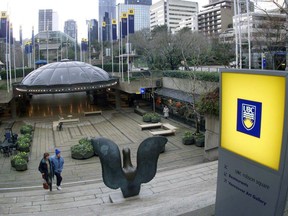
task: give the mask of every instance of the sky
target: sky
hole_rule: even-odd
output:
[[[87,31],[86,20],[93,19],[98,19],[98,0],[82,0],[75,4],[75,1],[67,0],[48,0],[44,1],[26,0],[0,0],[0,11],[8,11],[9,16],[13,26],[13,34],[17,41],[19,38],[19,29],[22,25],[23,39],[27,38],[31,38],[32,27],[34,26],[35,34],[39,33],[38,32],[38,13],[39,9],[52,9],[58,13],[59,25],[59,30],[64,32],[64,22],[69,19],[73,19],[77,22],[78,30],[78,37],[80,41],[83,37],[87,38]],[[198,2],[199,6],[199,10],[201,10],[202,6],[208,4],[209,0],[191,0]],[[120,3],[124,3],[124,0],[116,0],[117,4]],[[157,2],[160,0],[152,0],[152,4]]]

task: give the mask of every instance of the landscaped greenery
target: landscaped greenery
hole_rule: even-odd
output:
[[[29,157],[27,152],[18,152],[17,154],[11,157],[11,166],[14,167],[15,167],[15,161],[21,159],[23,159],[27,161],[27,162],[29,161]]]
[[[155,113],[147,113],[143,115],[143,121],[145,122],[149,122],[156,123],[161,121],[161,116],[159,114]]]
[[[86,138],[83,138],[79,140],[79,143],[71,147],[71,154],[72,158],[77,159],[87,159],[92,157],[93,155],[94,157],[94,150],[90,139]]]
[[[206,94],[202,97],[200,101],[197,105],[200,113],[203,114],[210,115],[219,116],[219,88],[216,88],[215,90]]]
[[[20,129],[20,133],[23,134],[32,134],[33,128],[31,125],[23,125]]]
[[[208,81],[213,82],[219,82],[219,73],[217,72],[212,72],[206,73],[208,72],[192,71],[164,71],[163,73],[163,77],[168,77],[184,79],[194,79],[194,76],[196,80]]]

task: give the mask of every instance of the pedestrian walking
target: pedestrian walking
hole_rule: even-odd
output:
[[[53,170],[56,177],[56,180],[57,190],[62,190],[61,185],[62,180],[62,176],[61,174],[63,170],[64,160],[64,159],[61,155],[61,151],[59,149],[55,149],[55,155],[52,156],[51,159],[53,166]]]
[[[165,104],[163,111],[165,119],[167,119],[169,116],[169,109]]]
[[[47,183],[49,188],[50,188],[50,191],[52,191],[52,180],[54,176],[53,167],[49,154],[50,153],[44,153],[43,157],[40,162],[39,165],[38,169],[42,175],[42,178],[46,181],[43,183],[43,187],[45,183]]]

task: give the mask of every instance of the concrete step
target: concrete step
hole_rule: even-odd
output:
[[[122,196],[120,189],[113,190],[105,186],[102,179],[88,181],[63,183],[62,191],[53,190],[52,192],[45,190],[39,185],[30,188],[18,188],[7,190],[0,189],[0,215],[6,215],[10,214],[21,215],[49,215],[53,214],[60,215],[155,215],[179,215],[183,214],[192,215],[213,215],[216,192],[217,162],[211,162],[157,173],[154,179],[150,183],[142,184],[140,194],[137,196],[125,199]],[[115,198],[112,204],[110,200],[111,196]]]

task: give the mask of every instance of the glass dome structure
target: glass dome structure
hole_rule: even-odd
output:
[[[113,78],[109,77],[108,73],[102,69],[83,62],[75,61],[62,61],[45,65],[33,71],[26,76],[16,87],[17,90],[21,92],[32,93],[32,94],[55,93],[76,92],[93,90],[110,87],[118,83],[118,79]]]

